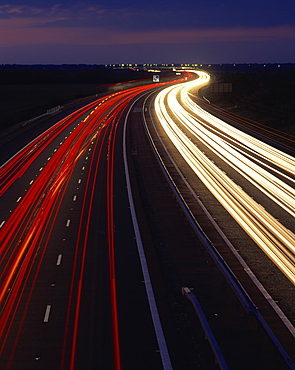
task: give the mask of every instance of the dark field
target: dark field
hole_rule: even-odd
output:
[[[278,130],[290,135],[295,135],[295,66],[291,65],[287,67],[280,67],[258,66],[250,68],[236,68],[238,72],[230,71],[212,73],[213,77],[213,83],[228,83],[232,84],[232,92],[211,92],[212,89],[206,87],[202,89],[202,94],[213,104],[225,110],[225,111],[239,115],[254,121],[267,128]]]
[[[56,106],[65,104],[76,99],[96,94],[102,89],[96,84],[71,84],[22,84],[0,85],[0,116],[1,130],[5,129],[11,126],[40,115],[44,113],[49,109]]]

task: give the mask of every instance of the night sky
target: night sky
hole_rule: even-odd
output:
[[[202,63],[206,64],[225,63],[295,63],[295,0],[212,0],[162,1],[104,0],[100,1],[88,0],[83,1],[69,0],[59,2],[50,0],[42,1],[38,0],[16,1],[0,1],[0,64],[77,64],[160,63]]]

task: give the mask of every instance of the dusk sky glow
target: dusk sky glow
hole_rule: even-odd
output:
[[[0,2],[0,64],[102,64],[135,63],[295,63],[295,0],[238,0],[189,0],[185,2],[175,1],[151,1],[141,2],[130,0],[122,2],[114,0],[96,2],[92,0],[55,2],[51,0],[46,1],[29,0],[25,1]]]

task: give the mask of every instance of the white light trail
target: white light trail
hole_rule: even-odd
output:
[[[190,82],[173,86],[162,90],[157,96],[155,102],[155,110],[161,124],[170,139],[189,165],[210,191],[255,242],[295,285],[295,235],[247,194],[243,189],[232,180],[185,135],[181,128],[185,128],[196,138],[222,160],[229,165],[253,185],[293,217],[295,217],[295,163],[294,158],[235,128],[205,111],[192,101],[190,92],[192,88],[208,83],[210,77],[207,73],[198,71],[199,79]]]

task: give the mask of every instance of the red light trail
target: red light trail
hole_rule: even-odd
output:
[[[122,117],[132,99],[158,85],[148,84],[105,96],[80,109],[57,123],[26,146],[2,167],[2,182],[1,197],[34,166],[35,162],[50,145],[73,126],[75,127],[47,161],[46,165],[40,169],[38,174],[1,228],[1,238],[0,259],[1,263],[0,280],[0,306],[1,310],[0,333],[0,354],[5,347],[12,325],[17,315],[21,316],[10,354],[8,365],[11,364],[16,347],[29,304],[57,217],[76,166],[80,158],[94,142],[91,165],[87,179],[74,254],[71,283],[69,293],[67,315],[64,331],[63,347],[61,353],[61,368],[65,367],[66,357],[70,359],[70,368],[74,370],[77,341],[79,334],[79,319],[87,245],[88,232],[97,178],[104,169],[102,164],[106,159],[106,184],[108,243],[110,291],[112,316],[114,361],[116,370],[121,369],[119,331],[116,290],[114,220],[114,201],[113,197],[115,148],[117,130]],[[107,158],[102,156],[103,147],[107,148]],[[20,313],[20,301],[24,308]],[[74,334],[70,341],[70,332]],[[87,116],[82,121],[82,116]]]

